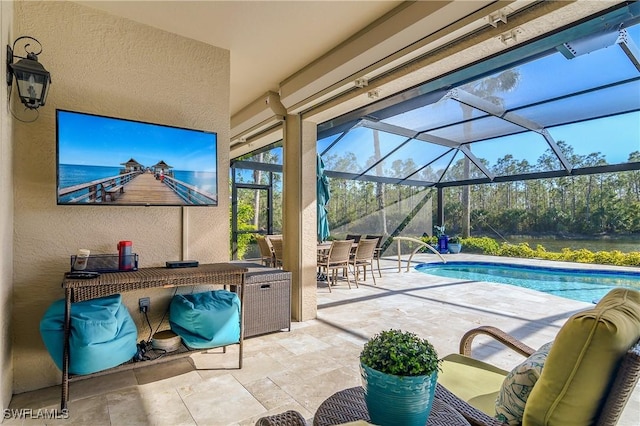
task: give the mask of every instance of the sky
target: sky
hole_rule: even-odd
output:
[[[190,171],[215,172],[217,164],[217,133],[172,127],[67,111],[57,110],[58,151],[59,164],[73,164],[118,167],[132,158],[145,166],[150,167],[162,160],[175,170]]]

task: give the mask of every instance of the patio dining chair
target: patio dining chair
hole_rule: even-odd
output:
[[[380,259],[382,250],[383,236],[381,235],[368,235],[364,238],[369,239],[377,239],[376,249],[375,250],[374,255],[374,259],[376,260],[378,272],[379,272],[379,276],[381,279],[382,275],[381,277]]]
[[[326,256],[320,256],[318,259],[318,266],[322,272],[325,272],[327,277],[329,289],[331,293],[331,286],[334,285],[337,279],[337,273],[340,269],[345,274],[350,289],[351,287],[348,271],[351,252],[353,244],[353,240],[333,240]]]
[[[473,425],[527,425],[564,426],[616,425],[640,377],[640,291],[617,288],[612,290],[592,308],[575,314],[562,326],[554,341],[544,345],[537,351],[497,328],[484,326],[468,331],[460,341],[460,353],[446,356],[443,360],[442,370],[438,378],[438,397],[455,408]],[[509,372],[471,357],[472,340],[479,335],[489,336],[508,348],[528,358]]]
[[[269,240],[262,235],[258,235],[256,238],[260,253],[261,259],[261,263],[267,266],[275,266],[275,257],[272,246]]]
[[[359,234],[347,234],[347,237],[346,235],[345,240],[353,240],[354,243],[358,243],[360,240],[362,236]]]
[[[377,285],[373,269],[374,256],[377,243],[377,240],[371,239],[361,239],[357,246],[355,253],[351,256],[350,263],[354,270],[356,286],[358,284],[360,269],[361,267],[363,269],[364,279],[366,282],[366,270],[368,265],[375,285]]]
[[[272,246],[273,250],[274,258],[274,267],[279,268],[283,267],[283,238],[270,238],[270,242]]]

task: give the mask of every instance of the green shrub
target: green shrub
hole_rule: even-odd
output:
[[[373,337],[365,344],[360,356],[361,363],[375,370],[388,374],[400,376],[411,376],[430,375],[440,369],[440,361],[436,351],[430,342],[421,338],[414,333],[391,329],[387,331],[383,331]]]
[[[419,238],[422,241],[427,244],[437,244],[438,242],[438,237],[434,236],[423,236]]]
[[[545,260],[614,265],[621,266],[640,266],[640,252],[623,253],[617,250],[592,252],[586,249],[573,250],[565,247],[561,252],[549,252],[542,246],[537,244],[534,250],[526,243],[521,243],[516,245],[504,242],[500,244],[494,239],[488,237],[474,238],[469,238],[461,239],[465,252],[508,257],[533,258],[537,258]],[[423,237],[423,241],[427,242],[429,239]]]
[[[513,257],[531,258],[536,257],[537,252],[532,249],[527,242],[515,245],[508,243],[503,243],[501,244],[497,254],[500,256]]]
[[[497,255],[499,250],[499,244],[493,239],[488,237],[484,237],[478,238],[471,237],[462,239],[462,243],[464,248],[464,251],[468,253],[480,253],[490,255]]]
[[[626,265],[631,266],[640,266],[640,252],[632,252],[626,254]]]

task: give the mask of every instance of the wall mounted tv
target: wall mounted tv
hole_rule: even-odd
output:
[[[61,205],[213,206],[218,204],[217,182],[217,133],[63,110],[56,110],[57,170],[57,203]]]

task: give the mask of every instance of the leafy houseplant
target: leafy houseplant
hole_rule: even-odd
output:
[[[426,422],[432,405],[440,363],[437,353],[431,343],[413,333],[392,329],[378,333],[366,343],[360,355],[361,373],[366,396],[365,397],[371,420],[376,425],[398,424],[423,426]]]
[[[446,226],[444,224],[440,226],[434,226],[435,236],[439,238],[440,237],[445,235]]]

